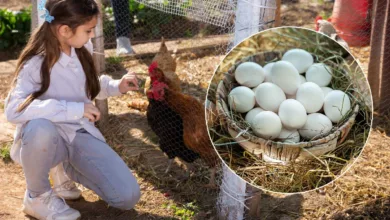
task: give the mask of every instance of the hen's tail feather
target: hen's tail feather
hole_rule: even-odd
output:
[[[160,52],[164,53],[167,52],[168,52],[167,46],[165,44],[165,40],[163,36],[161,39],[161,45],[159,51]]]

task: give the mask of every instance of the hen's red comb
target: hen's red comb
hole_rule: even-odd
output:
[[[315,22],[315,30],[318,31],[319,31],[319,26],[318,22],[319,20],[323,20],[323,17],[318,15],[317,17],[316,15]]]
[[[158,65],[156,61],[154,61],[154,63],[153,61],[151,65],[150,65],[148,70],[150,74],[151,73],[155,71],[154,70],[157,68]]]

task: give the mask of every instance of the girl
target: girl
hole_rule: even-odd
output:
[[[24,212],[38,219],[76,219],[80,217],[80,212],[69,207],[61,197],[70,198],[77,198],[80,194],[73,182],[69,181],[68,177],[94,191],[110,205],[122,209],[132,209],[140,198],[140,188],[128,167],[121,159],[107,144],[104,138],[94,124],[100,117],[100,111],[91,103],[94,98],[101,99],[126,93],[131,90],[138,90],[136,75],[128,73],[120,80],[113,80],[107,76],[98,77],[93,62],[90,38],[94,37],[94,31],[99,13],[98,6],[94,0],[50,0],[44,5],[39,5],[40,9],[45,11],[45,21],[32,35],[26,47],[20,55],[15,74],[15,84],[6,100],[5,113],[7,120],[17,125],[14,144],[11,151],[12,159],[21,164],[26,178],[27,188],[24,199]],[[49,172],[52,167],[56,167],[53,173],[54,189],[52,189],[48,178]],[[135,87],[129,86],[130,81]]]

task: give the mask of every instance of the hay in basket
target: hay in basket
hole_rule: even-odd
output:
[[[228,54],[220,66],[212,82],[209,92],[215,96],[218,116],[220,120],[220,125],[208,128],[217,150],[226,163],[240,176],[249,182],[264,189],[279,192],[295,192],[311,190],[324,185],[342,174],[360,153],[367,139],[372,119],[371,98],[368,85],[360,68],[347,52],[332,40],[318,33],[305,29],[281,28],[259,34],[242,43]],[[263,66],[268,63],[280,60],[284,52],[293,48],[299,48],[307,50],[313,55],[315,62],[323,62],[333,69],[333,78],[330,87],[346,92],[351,99],[351,109],[339,123],[335,124],[330,132],[311,140],[302,140],[298,143],[285,143],[280,140],[267,140],[254,135],[249,125],[244,119],[243,115],[232,111],[227,103],[227,98],[229,91],[239,85],[234,78],[234,70],[241,63],[247,61],[253,61]]]

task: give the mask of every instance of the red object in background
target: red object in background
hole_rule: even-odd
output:
[[[349,46],[356,47],[368,46],[370,44],[371,24],[371,14],[372,0],[336,0],[334,4],[332,16],[331,21],[337,30],[340,37],[347,42]]]

